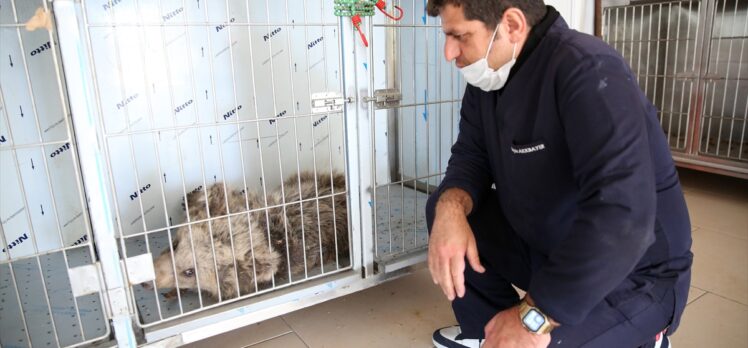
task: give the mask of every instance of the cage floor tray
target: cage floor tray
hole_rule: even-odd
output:
[[[376,195],[376,230],[377,256],[381,257],[398,254],[421,248],[427,245],[428,236],[425,215],[425,207],[428,198],[427,194],[399,184],[394,184],[377,188]]]
[[[59,252],[12,262],[12,272],[9,264],[0,265],[0,345],[5,348],[20,347],[49,347],[66,346],[107,336],[107,323],[100,301],[99,293],[77,297],[78,310],[76,312],[75,304],[64,259],[62,253]],[[83,247],[67,251],[70,268],[91,263],[87,247]],[[27,336],[32,338],[29,343]]]

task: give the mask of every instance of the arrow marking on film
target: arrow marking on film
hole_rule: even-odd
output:
[[[428,91],[426,90],[424,90],[424,110],[423,115],[424,121],[427,121],[428,119]]]
[[[424,0],[423,3],[424,9],[424,13],[422,17],[423,24],[425,25],[427,20],[426,7],[427,9],[427,0]]]

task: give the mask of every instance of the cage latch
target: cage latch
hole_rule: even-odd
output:
[[[374,91],[374,97],[364,97],[363,100],[365,102],[374,102],[375,109],[385,109],[389,108],[398,107],[402,99],[402,95],[400,91],[396,89],[382,89]]]
[[[324,113],[339,112],[343,110],[343,106],[346,100],[343,97],[341,93],[337,92],[322,92],[320,93],[313,93],[311,97],[311,106],[312,113]]]

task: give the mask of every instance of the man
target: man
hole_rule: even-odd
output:
[[[690,223],[677,174],[653,105],[647,100],[622,57],[599,39],[570,30],[556,10],[539,0],[429,0],[428,14],[440,17],[446,37],[444,57],[458,66],[468,83],[462,103],[460,129],[443,182],[429,200],[426,211],[430,234],[429,267],[433,278],[451,302],[459,325],[436,330],[433,339],[436,347],[668,347],[666,335],[675,332],[687,299],[692,261]],[[527,291],[522,301],[512,285]]]

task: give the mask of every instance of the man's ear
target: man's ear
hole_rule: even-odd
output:
[[[508,36],[509,42],[514,43],[521,42],[524,37],[526,36],[530,29],[525,14],[517,8],[511,7],[504,12],[501,23],[501,30]]]

